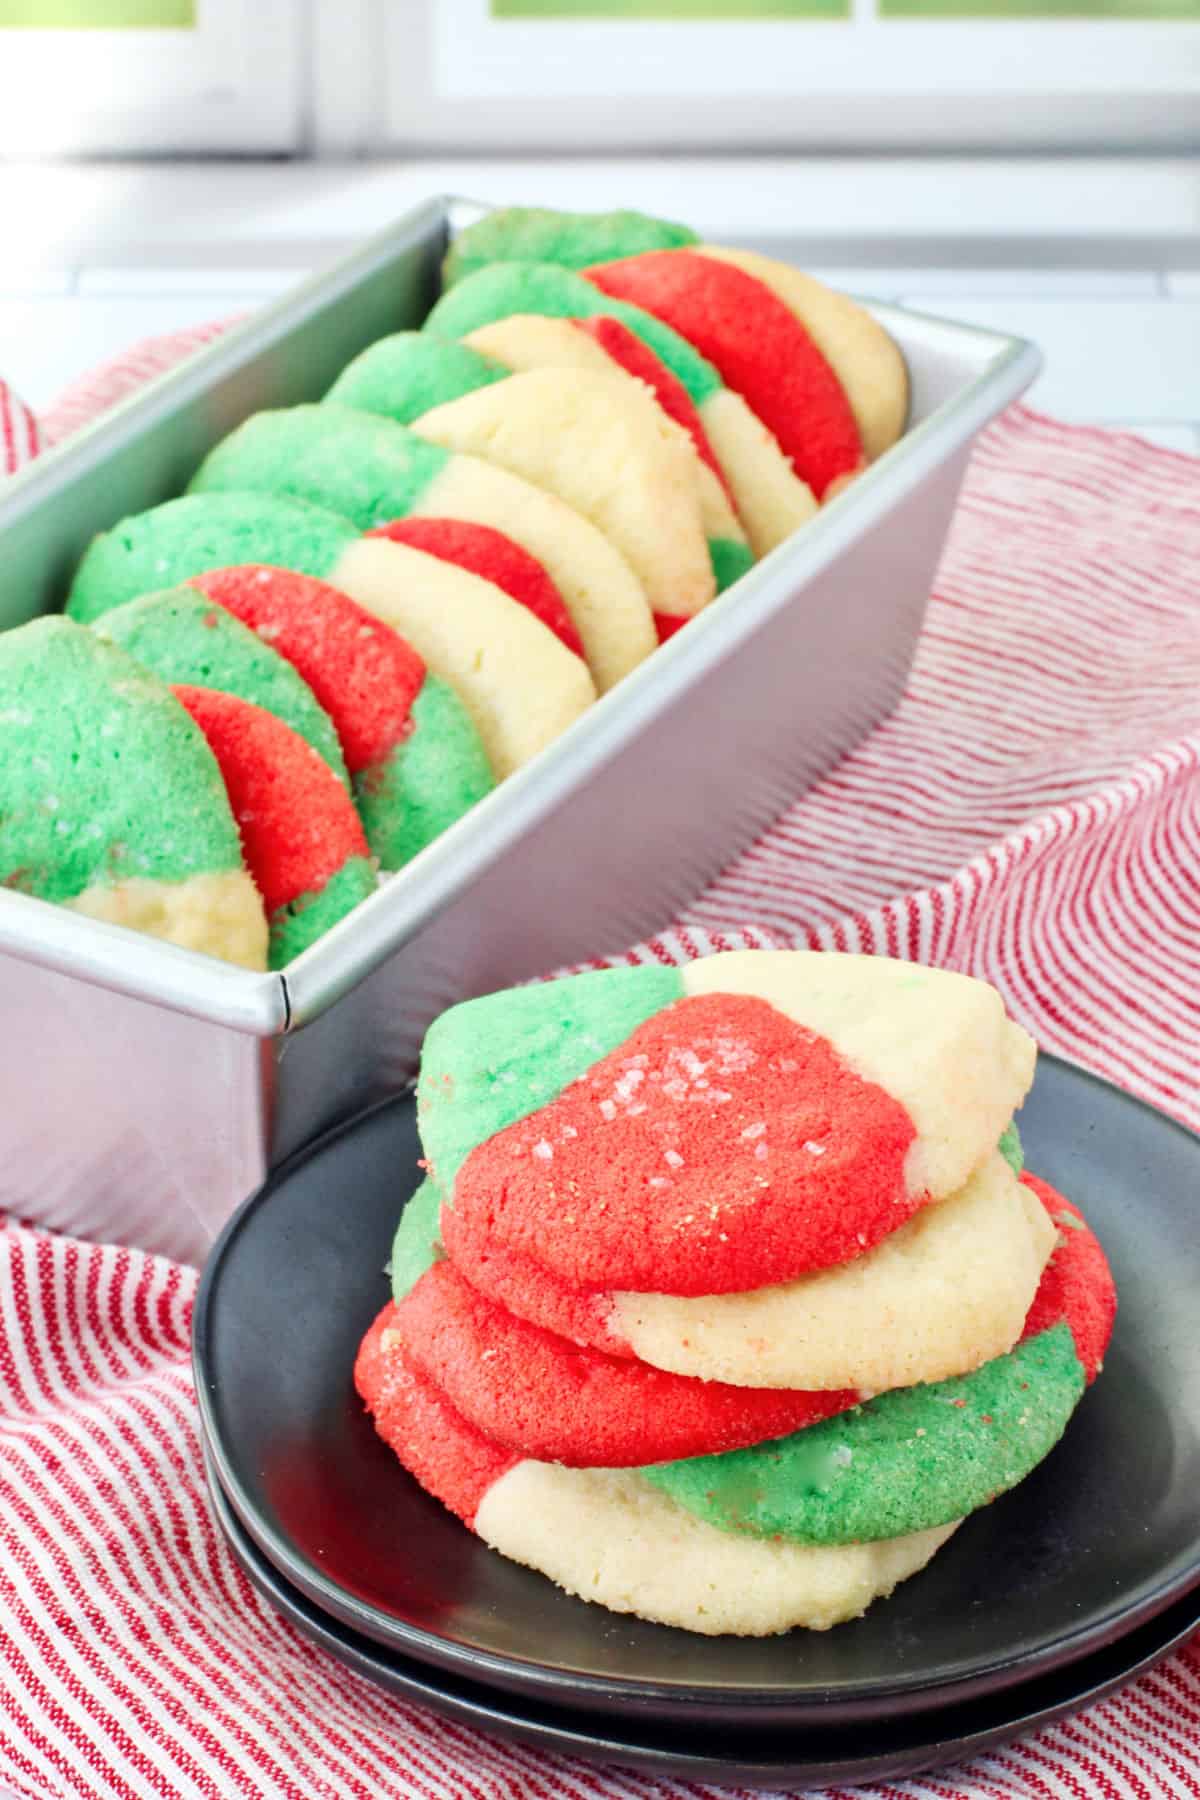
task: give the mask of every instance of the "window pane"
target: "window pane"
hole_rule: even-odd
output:
[[[0,0],[0,28],[76,29],[115,28],[191,28],[196,24],[196,0]]]
[[[491,0],[491,15],[497,19],[548,19],[719,20],[815,18],[850,18],[851,0]]]

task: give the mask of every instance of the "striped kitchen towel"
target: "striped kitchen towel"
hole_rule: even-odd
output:
[[[630,956],[674,961],[729,943],[782,943],[885,952],[966,970],[994,981],[1039,1040],[1200,1128],[1200,462],[1014,409],[984,436],[966,481],[908,692],[898,711],[698,897],[685,916]],[[698,1800],[719,1790],[586,1765],[504,1743],[383,1696],[308,1644],[257,1597],[227,1552],[206,1501],[187,1352],[195,1272],[136,1252],[82,1243],[8,1222],[0,1230],[0,1783],[23,1797],[359,1800]],[[1200,1800],[1200,1639],[1108,1700],[969,1764],[857,1793],[886,1800]],[[147,368],[139,359],[57,409],[52,437]],[[9,467],[35,448],[34,426],[7,400]]]
[[[4,382],[0,380],[0,477],[14,473],[36,457],[43,446],[43,439],[39,424],[33,413]]]

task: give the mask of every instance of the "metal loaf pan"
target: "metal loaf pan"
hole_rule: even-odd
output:
[[[0,1208],[64,1229],[199,1261],[227,1213],[287,1154],[330,1124],[407,1081],[427,1022],[452,1001],[624,946],[666,923],[717,871],[890,710],[902,691],[972,439],[1036,374],[1040,357],[1027,342],[882,306],[872,308],[903,348],[913,381],[909,433],[845,493],[282,974],[254,975],[11,892],[0,891]],[[447,236],[482,209],[439,198],[415,210],[326,274],[309,281],[34,465],[0,491],[0,627],[60,607],[76,561],[95,532],[179,492],[207,450],[252,411],[319,398],[345,362],[382,333],[419,324],[434,296]]]

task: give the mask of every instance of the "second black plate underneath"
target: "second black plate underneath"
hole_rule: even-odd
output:
[[[814,1721],[781,1729],[758,1722],[731,1729],[722,1714],[713,1720],[702,1705],[685,1724],[658,1723],[616,1698],[609,1713],[544,1704],[526,1696],[504,1694],[391,1652],[330,1619],[280,1576],[238,1524],[209,1466],[209,1486],[217,1516],[235,1557],[264,1598],[336,1660],[387,1692],[496,1735],[600,1764],[623,1764],[658,1776],[759,1790],[800,1791],[865,1782],[888,1782],[977,1756],[1022,1733],[1096,1701],[1167,1654],[1200,1623],[1200,1595],[1191,1595],[1120,1641],[1068,1667],[998,1693],[929,1713],[841,1726]]]

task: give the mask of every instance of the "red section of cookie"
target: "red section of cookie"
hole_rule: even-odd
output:
[[[369,857],[367,842],[352,802],[326,763],[298,735],[274,715],[238,697],[215,690],[177,684],[172,691],[203,732],[217,760],[240,831],[246,864],[270,915],[304,895],[319,890],[350,857]]]
[[[444,1206],[441,1212],[441,1240],[446,1253],[474,1286],[510,1311],[575,1344],[589,1346],[616,1357],[634,1357],[632,1347],[611,1328],[612,1305],[606,1294],[571,1287],[537,1264],[498,1246],[488,1233],[485,1221],[481,1229],[465,1220],[461,1210]]]
[[[727,386],[741,394],[761,421],[771,430],[798,473],[820,498],[832,480],[858,468],[863,462],[861,438],[850,404],[832,369],[796,317],[765,284],[737,268],[692,251],[651,252],[590,268],[586,276],[603,292],[641,306],[681,333],[717,368]]]
[[[660,643],[666,641],[689,622],[689,616],[673,615],[655,612],[653,617],[658,637]]]
[[[579,1467],[633,1466],[740,1448],[795,1431],[854,1405],[859,1398],[855,1391],[812,1393],[743,1388],[671,1374],[632,1359],[607,1356],[517,1318],[500,1305],[473,1289],[450,1262],[430,1267],[395,1310],[389,1323],[406,1355],[471,1423],[495,1440],[531,1457]]]
[[[394,1308],[390,1302],[370,1327],[360,1346],[354,1369],[355,1388],[373,1416],[376,1430],[418,1482],[470,1526],[489,1487],[522,1458],[488,1439],[456,1411],[434,1385],[406,1359],[388,1325]]]
[[[257,564],[218,569],[190,578],[190,582],[252,629],[297,670],[335,725],[351,775],[382,761],[409,730],[409,712],[426,675],[424,662],[406,641],[339,590],[319,580],[290,571]]]
[[[584,647],[559,590],[540,562],[520,545],[494,528],[473,522],[427,517],[407,517],[384,524],[366,535],[384,537],[455,564],[495,584],[539,618],[571,651],[582,657]]]
[[[902,1224],[925,1198],[908,1190],[903,1165],[916,1131],[903,1106],[841,1061],[832,1046],[762,1000],[738,994],[687,997],[659,1012],[547,1106],[474,1148],[459,1170],[451,1203],[472,1241],[491,1240],[577,1289],[616,1289],[690,1295],[741,1291],[782,1281],[853,1258]]]
[[[652,391],[662,411],[687,432],[701,458],[720,479],[732,504],[732,495],[692,399],[681,382],[641,338],[620,321],[607,315],[573,319],[572,324],[595,340],[611,359],[628,373],[645,383]]]
[[[1046,1182],[1026,1172],[1021,1178],[1040,1200],[1059,1228],[1060,1243],[1048,1261],[1021,1336],[1026,1339],[1065,1319],[1071,1329],[1077,1352],[1090,1384],[1099,1371],[1112,1333],[1117,1307],[1116,1287],[1101,1245],[1087,1225],[1082,1213]]]

